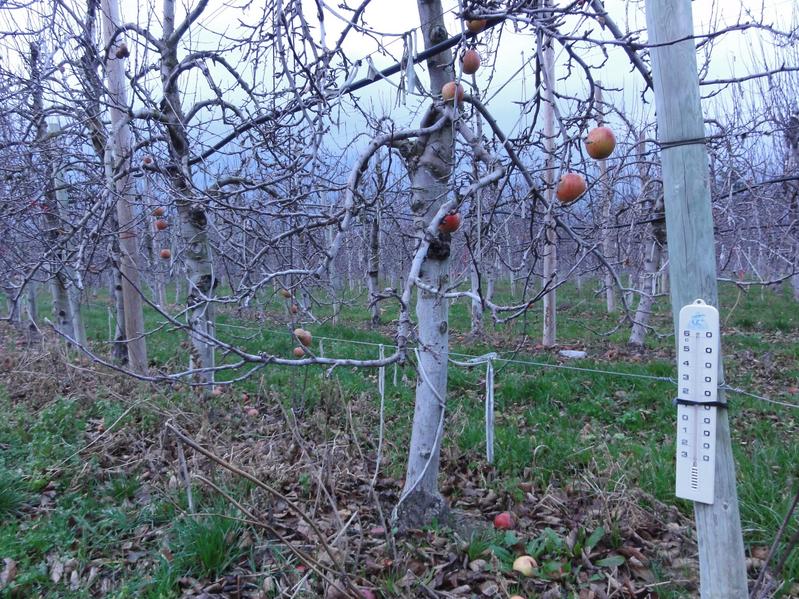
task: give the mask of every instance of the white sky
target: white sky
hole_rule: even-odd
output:
[[[532,87],[533,68],[529,66],[523,73],[516,73],[535,51],[535,38],[531,33],[515,34],[510,23],[504,29],[498,54],[479,39],[485,66],[478,72],[477,83],[484,90],[488,82],[489,106],[497,115],[507,134],[512,136],[526,123],[519,116],[518,102],[530,98],[535,91]],[[391,65],[402,55],[402,33],[419,28],[417,11],[414,0],[373,0],[365,12],[365,25],[377,34],[389,34],[380,37],[385,53],[380,52],[376,41],[356,32],[350,34],[344,50],[351,61],[370,55],[379,69]],[[797,26],[797,0],[696,0],[692,2],[696,34],[701,35],[739,22],[762,21],[783,30]],[[617,47],[608,47],[609,59],[602,68],[591,71],[606,87],[619,89],[605,94],[605,99],[629,114],[634,121],[651,116],[652,105],[651,91],[645,98],[649,103],[641,103],[642,77],[632,70],[626,54]],[[192,48],[215,50],[219,45],[219,34],[241,32],[240,22],[253,23],[260,20],[263,3],[251,3],[247,0],[232,0],[225,3],[210,2],[206,12],[193,27],[187,40]],[[760,46],[764,36],[753,30],[728,33],[713,46],[708,78],[725,78],[763,70],[763,64],[753,64],[751,50]],[[396,108],[396,88],[385,81],[357,93],[362,103],[371,103],[379,114],[390,114],[400,126],[413,124],[415,110],[425,102],[423,98],[409,98],[407,108]],[[646,42],[644,0],[605,0],[606,8],[622,31],[638,32],[640,41]],[[157,36],[160,32],[160,1],[153,8],[142,2],[122,2],[123,19],[145,25]],[[229,61],[241,68],[247,78],[258,68],[258,78],[271,85],[273,68],[267,56],[259,65],[244,63],[238,50],[225,55]],[[0,28],[9,31],[28,29],[32,25],[29,11],[0,9]],[[344,24],[334,13],[340,13],[337,0],[330,0],[325,20],[326,44],[329,48],[334,44]],[[600,30],[592,20],[579,25],[577,17],[565,20],[563,31],[581,35],[590,27],[593,37],[610,39],[609,32]],[[195,69],[188,83],[186,104],[209,96],[206,84]],[[558,89],[584,98],[587,86],[583,76],[576,69],[572,77],[558,83]],[[454,34],[461,26],[455,15],[459,8],[457,0],[445,0],[449,32]],[[318,40],[320,30],[315,20],[316,9],[313,0],[303,0],[306,15]],[[362,123],[345,120],[338,137],[347,139],[364,128]],[[582,48],[581,53],[589,64],[600,64],[602,55],[598,48]],[[769,49],[768,56],[774,67],[781,61],[781,57]],[[427,79],[423,64],[418,66],[417,73],[426,87]],[[183,14],[196,3],[180,0]],[[135,68],[139,49],[132,43],[133,64]],[[83,12],[83,2],[75,0],[76,12]],[[422,39],[417,30],[417,42],[421,51]],[[43,8],[51,3],[47,1],[36,4]],[[339,85],[344,81],[343,74],[336,80]],[[391,80],[396,84],[400,78],[396,74]],[[555,0],[562,6],[568,3],[564,0]]]

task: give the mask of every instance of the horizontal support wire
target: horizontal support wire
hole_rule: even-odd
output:
[[[570,365],[558,364],[514,358],[504,358],[498,354],[491,358],[495,361],[518,365],[588,373],[632,379],[647,380],[668,383],[676,386],[677,382],[675,378],[668,376],[660,376],[635,373],[631,373]],[[799,404],[777,400],[762,396],[728,384],[723,382],[718,388],[729,393],[743,395],[763,402],[799,410]],[[363,346],[379,348],[381,346],[388,348],[397,347],[393,344],[344,339],[315,335],[317,339]],[[256,332],[251,327],[217,322],[215,326]],[[454,352],[449,352],[449,355],[469,360],[480,360],[483,356]],[[263,329],[259,332],[287,335],[293,335],[290,331]],[[101,306],[98,304],[86,304],[88,305]],[[450,360],[458,366],[458,362]],[[410,350],[414,347],[409,345]]]

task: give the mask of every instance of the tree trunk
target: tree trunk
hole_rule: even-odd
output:
[[[37,285],[34,281],[30,281],[26,290],[26,316],[28,340],[32,341],[39,338],[38,316],[37,295]]]
[[[793,199],[792,206],[793,216],[792,220],[795,239],[799,239],[799,209],[799,183],[793,182]],[[796,301],[799,301],[799,242],[797,242],[794,249],[794,258],[793,267],[796,272],[791,276],[791,281],[793,292],[793,296]],[[799,171],[799,146],[791,148],[791,157],[789,164],[793,163],[793,172]]]
[[[213,369],[215,365],[214,345],[206,339],[214,336],[214,321],[213,304],[208,300],[213,297],[218,281],[214,275],[208,229],[208,217],[202,203],[196,199],[189,160],[189,144],[178,85],[178,77],[171,77],[179,65],[177,54],[180,38],[172,36],[176,33],[174,0],[165,0],[161,57],[161,77],[163,90],[162,119],[166,126],[168,147],[171,162],[167,168],[170,181],[176,193],[176,205],[179,223],[178,234],[181,239],[181,257],[186,269],[187,291],[187,324],[191,341],[190,369],[202,369],[194,374],[195,381],[203,384],[207,394],[211,391],[214,380]],[[189,29],[180,28],[183,34]]]
[[[81,298],[82,294],[81,290],[76,284],[77,279],[75,269],[70,266],[64,265],[64,272],[68,274],[68,278],[71,282],[67,289],[69,308],[73,333],[73,337],[78,345],[83,347],[87,347],[87,339],[82,314]],[[69,196],[66,187],[66,182],[60,168],[55,170],[54,179],[56,199],[58,206],[59,213],[63,214],[68,212]],[[54,129],[58,130],[58,126]],[[75,243],[73,242],[70,247]]]
[[[655,202],[651,202],[651,195],[655,192],[650,188],[651,182],[647,170],[644,165],[645,149],[645,144],[642,131],[638,139],[637,153],[640,182],[644,195],[644,204],[648,207],[652,207],[647,211],[650,221],[659,218],[648,227],[648,233],[645,237],[645,243],[649,242],[649,249],[646,255],[638,286],[640,295],[629,340],[631,346],[643,347],[645,338],[657,287],[657,275],[661,260],[662,250],[666,242],[665,222],[660,218],[664,209],[663,195],[659,194]]]
[[[55,159],[47,141],[48,127],[44,114],[43,95],[39,62],[40,49],[37,43],[30,44],[32,95],[32,107],[33,117],[36,127],[36,140],[43,157],[44,180],[44,216],[45,236],[53,253],[45,268],[49,277],[55,323],[58,330],[72,337],[74,333],[67,286],[67,278],[64,269],[64,250],[61,246],[62,224],[55,189]]]
[[[376,299],[379,293],[379,258],[380,246],[379,242],[380,234],[380,221],[379,208],[377,208],[369,223],[369,247],[367,277],[367,281],[369,298],[372,303],[370,310],[371,314],[371,325],[377,325],[380,323],[380,306]]]
[[[437,485],[441,442],[443,436],[448,364],[448,301],[441,294],[418,289],[416,308],[418,323],[418,370],[414,416],[404,490],[395,511],[395,520],[401,531],[430,523],[433,519],[446,520],[449,509]],[[452,172],[453,140],[452,127],[446,126],[418,142],[422,144],[417,151],[418,161],[414,167],[409,163],[412,197],[411,202],[419,243],[423,238],[423,232],[448,196],[448,183]],[[430,243],[419,277],[425,286],[444,292],[449,282],[450,235],[439,232],[439,237]],[[417,0],[425,46],[429,48],[447,38],[441,0]],[[451,52],[447,50],[428,59],[427,63],[430,74],[431,89],[440,90],[444,83],[453,78]]]
[[[101,0],[104,41],[109,48],[109,60],[106,65],[112,134],[114,165],[112,171],[116,180],[116,211],[119,228],[119,244],[120,248],[119,265],[121,272],[122,297],[124,304],[125,330],[129,366],[135,373],[146,374],[148,367],[139,271],[141,267],[133,208],[134,198],[133,183],[129,173],[132,160],[131,134],[127,115],[128,105],[126,87],[124,58],[116,58],[116,51],[121,42],[121,36],[113,37],[120,22],[118,0]],[[117,169],[123,172],[117,177]]]
[[[603,192],[602,219],[603,219],[602,240],[603,254],[606,259],[610,261],[614,243],[610,226],[610,216],[612,212],[612,190],[607,177],[607,159],[599,159],[598,164],[601,184]],[[604,269],[603,279],[605,290],[607,312],[612,313],[616,311],[615,283],[613,275],[608,269]],[[595,100],[597,104],[597,126],[604,125],[603,109],[602,105],[603,99],[602,91],[600,87],[601,82],[597,80],[597,87],[595,87]]]
[[[484,264],[483,247],[483,208],[484,190],[480,189],[475,196],[476,203],[472,228],[472,234],[474,241],[473,254],[470,264],[470,290],[472,294],[470,315],[471,321],[470,334],[474,337],[481,337],[484,331],[483,324],[483,303],[481,299],[481,275],[480,270]],[[482,119],[479,112],[475,111],[476,133],[478,139],[482,139],[483,135],[482,124]],[[472,175],[475,181],[479,179],[478,160],[472,159]]]
[[[2,287],[3,292],[6,298],[8,319],[13,325],[17,327],[21,325],[21,300],[17,295],[18,289],[10,282]]]

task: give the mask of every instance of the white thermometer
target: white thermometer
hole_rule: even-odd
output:
[[[676,496],[701,503],[712,504],[714,499],[716,436],[716,419],[718,402],[719,324],[719,314],[716,308],[707,304],[700,298],[680,309],[679,319],[678,362],[677,428],[676,465]]]

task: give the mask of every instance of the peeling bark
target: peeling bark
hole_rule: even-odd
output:
[[[418,369],[415,408],[404,490],[395,512],[395,521],[400,531],[447,519],[448,511],[446,502],[438,489],[440,449],[443,436],[449,348],[448,335],[448,316],[449,302],[441,294],[418,289],[416,308],[418,323]],[[411,203],[419,244],[431,220],[448,197],[448,185],[453,166],[453,127],[446,126],[419,140],[415,152],[406,161],[411,179]],[[450,234],[441,233],[431,242],[419,276],[423,285],[444,292],[449,282]],[[425,44],[428,48],[447,35],[443,20],[443,10],[440,0],[419,0],[418,6]],[[451,77],[452,52],[446,51],[429,58],[428,63],[432,90],[440,89]],[[436,108],[423,118],[439,119]]]

